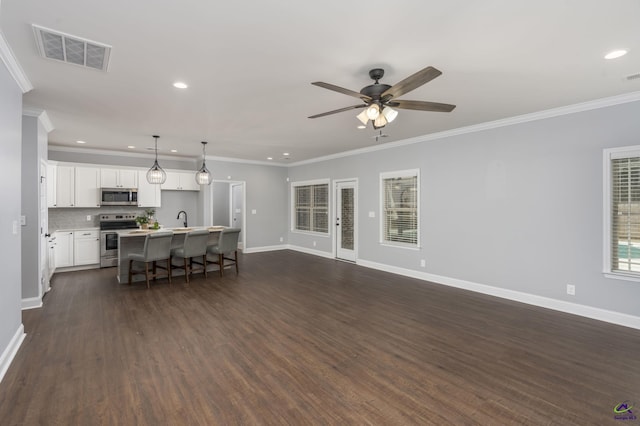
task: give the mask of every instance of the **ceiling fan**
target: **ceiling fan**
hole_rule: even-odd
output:
[[[442,72],[433,67],[429,66],[408,77],[392,86],[378,82],[384,75],[384,69],[376,68],[369,71],[370,78],[374,80],[374,84],[365,87],[357,92],[324,82],[314,82],[310,84],[361,99],[364,103],[310,116],[309,118],[317,118],[354,109],[367,108],[356,117],[366,126],[370,119],[375,130],[381,128],[395,119],[398,113],[394,108],[424,111],[450,112],[457,106],[449,104],[423,101],[401,100],[397,98],[423,85],[441,75]]]

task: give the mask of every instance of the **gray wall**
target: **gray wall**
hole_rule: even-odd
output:
[[[246,240],[246,249],[269,247],[276,245],[281,245],[280,237],[286,242],[287,234],[287,223],[285,219],[288,211],[287,198],[287,168],[276,166],[228,162],[213,160],[207,160],[207,166],[211,171],[214,179],[220,181],[245,182],[246,200],[245,208],[246,212],[245,236]],[[211,218],[211,201],[205,205],[205,218]],[[206,196],[211,200],[212,183],[208,190]],[[252,214],[253,209],[256,213]]]
[[[212,221],[214,225],[230,226],[230,184],[226,182],[214,182],[211,184],[212,198]]]
[[[39,214],[40,192],[39,178],[40,174],[40,159],[42,155],[39,142],[43,133],[46,140],[46,132],[38,118],[29,116],[22,116],[22,130],[21,185],[23,194],[35,194],[35,196],[22,197],[21,204],[21,212],[26,220],[26,225],[22,227],[22,299],[38,297],[40,290],[40,228]]]
[[[377,263],[526,293],[632,315],[640,316],[640,287],[638,283],[604,278],[602,273],[603,193],[602,157],[604,148],[640,144],[640,102],[630,103],[408,145],[326,161],[292,167],[289,174],[292,181],[326,178],[359,178],[359,259]],[[379,173],[412,168],[420,168],[421,224],[420,250],[411,250],[384,246],[379,243]],[[288,242],[306,249],[332,252],[332,239],[291,233]],[[576,285],[576,296],[566,295],[566,284]],[[419,267],[421,258],[426,260],[426,268]],[[368,217],[369,210],[375,212],[375,218]]]
[[[2,62],[0,62],[0,148],[3,152],[0,156],[0,197],[2,204],[0,211],[0,267],[2,274],[0,281],[0,359],[8,347],[12,339],[20,329],[21,325],[21,245],[20,226],[17,234],[13,234],[13,222],[19,223],[21,207],[21,189],[17,179],[21,176],[21,132],[22,110],[22,92]]]

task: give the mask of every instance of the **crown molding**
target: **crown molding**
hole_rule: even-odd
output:
[[[46,111],[38,108],[23,106],[23,115],[34,117],[38,118],[43,126],[48,133],[55,129]]]
[[[207,160],[236,163],[248,164],[269,166],[280,167],[287,167],[287,165],[285,164],[276,163],[258,160],[248,160],[229,157],[208,156],[207,154],[206,159]],[[197,157],[198,160],[201,157]]]
[[[27,77],[12,51],[1,30],[0,31],[0,58],[7,68],[10,74],[17,83],[23,94],[28,92],[33,89],[33,86]]]
[[[74,147],[55,145],[49,144],[48,149],[49,151],[64,152],[83,154],[87,154],[107,156],[132,157],[143,158],[148,158],[152,159],[156,157],[153,152],[146,153],[134,152],[114,151],[102,149],[98,149]],[[189,157],[171,156],[159,154],[157,159],[179,161],[195,161],[193,157]]]
[[[82,154],[88,154],[108,156],[132,157],[145,158],[154,158],[155,154],[151,152],[147,153],[116,151],[107,150],[64,146],[49,144],[48,149],[50,151],[66,152]],[[286,165],[276,164],[255,160],[246,160],[228,157],[208,156],[207,154],[206,161],[215,161],[236,163],[262,165],[280,167],[286,167]],[[192,157],[163,155],[159,154],[157,159],[179,161],[193,161],[195,164],[201,160],[201,156]],[[28,115],[25,111],[25,115],[38,116],[29,114]]]
[[[350,156],[390,149],[402,146],[441,139],[450,137],[504,127],[528,122],[542,120],[597,109],[633,102],[640,101],[640,91],[636,91],[624,94],[585,102],[502,119],[435,133],[369,147],[358,149],[297,162],[286,165],[286,167],[293,167],[336,159]]]

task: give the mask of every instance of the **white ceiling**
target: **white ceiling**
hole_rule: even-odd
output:
[[[77,147],[76,140],[86,140],[85,148],[143,152],[154,144],[152,134],[158,134],[161,155],[199,156],[202,140],[208,141],[207,155],[261,161],[294,162],[350,150],[640,90],[640,79],[626,80],[626,76],[640,72],[640,0],[484,0],[416,0],[351,2],[343,0],[313,2],[290,0],[228,2],[197,0],[162,2],[155,0],[1,0],[0,27],[34,88],[23,97],[26,106],[45,109],[55,128],[49,135],[50,145]],[[358,130],[358,109],[312,120],[308,116],[360,103],[355,98],[310,85],[314,81],[327,82],[356,91],[369,84],[368,70],[377,66],[386,70],[382,83],[393,84],[431,64],[444,74],[401,98],[457,104],[452,113],[401,110],[397,119],[382,130],[389,136],[376,142],[374,129]],[[38,25],[113,46],[108,73],[45,59],[39,56],[31,24]],[[630,53],[614,61],[602,59],[606,52],[625,47]],[[184,91],[171,86],[178,79],[190,86]],[[290,160],[283,160],[283,152],[290,152]]]

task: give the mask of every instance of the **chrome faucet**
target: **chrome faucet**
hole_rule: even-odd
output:
[[[184,214],[184,221],[183,223],[185,228],[188,227],[187,216],[187,215],[186,211],[180,211],[178,214],[177,219],[180,219],[180,215],[183,214]]]

